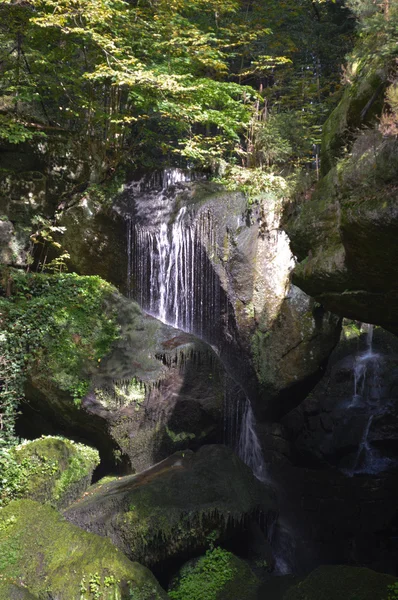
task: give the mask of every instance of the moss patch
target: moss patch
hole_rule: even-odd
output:
[[[137,563],[132,563],[107,540],[101,537],[87,533],[68,523],[53,509],[30,500],[19,500],[11,503],[0,511],[0,570],[3,578],[25,585],[30,592],[41,597],[55,597],[60,600],[93,600],[97,598],[104,600],[129,600],[134,593],[142,600],[159,600],[168,598],[149,571]]]
[[[251,570],[248,565],[231,553],[221,548],[215,548],[207,551],[206,555],[191,563],[187,563],[181,570],[178,576],[169,589],[169,595],[172,600],[235,600],[240,597],[246,600],[256,600],[260,582]]]
[[[106,302],[115,289],[98,277],[82,277],[72,274],[49,275],[24,273],[10,269],[3,269],[0,273],[0,279],[5,297],[0,297],[0,313],[2,332],[0,341],[3,353],[5,382],[1,390],[1,399],[7,408],[3,413],[3,425],[1,435],[7,441],[12,439],[16,407],[23,396],[23,386],[27,371],[34,371],[36,376],[72,396],[76,404],[80,404],[82,398],[88,391],[90,375],[110,349],[112,342],[118,337],[119,331],[116,321],[116,314],[110,309],[106,310]]]
[[[2,469],[0,477],[0,506],[4,506],[14,499],[23,498],[29,498],[44,503],[49,503],[56,507],[64,507],[81,495],[90,484],[93,471],[100,461],[97,450],[62,438],[49,436],[32,441],[26,442],[9,450],[2,451],[0,458]]]

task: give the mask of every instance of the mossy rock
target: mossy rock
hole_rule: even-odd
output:
[[[169,595],[172,600],[257,600],[260,581],[245,562],[229,552],[220,548],[215,548],[196,560],[189,562],[183,566],[169,588]]]
[[[384,67],[363,68],[355,81],[346,88],[339,104],[331,114],[323,127],[321,155],[321,169],[323,176],[335,165],[337,160],[341,155],[345,146],[352,141],[353,131],[361,127],[373,125],[381,112],[384,100],[384,92],[387,86],[388,68]]]
[[[26,588],[11,582],[2,581],[0,575],[0,600],[37,600],[37,596],[33,596]]]
[[[59,600],[90,600],[98,596],[103,600],[126,600],[137,597],[141,600],[165,600],[167,596],[148,569],[137,563],[132,563],[106,539],[86,532],[68,523],[52,508],[30,500],[17,500],[0,510],[0,571],[4,580],[23,582],[29,592],[42,598],[55,598]],[[0,596],[1,600],[6,600],[6,596]]]
[[[388,586],[395,583],[397,579],[389,575],[378,573],[366,568],[345,566],[322,566],[315,570],[303,581],[296,586],[290,589],[284,597],[285,600],[386,600],[389,592]]]
[[[93,471],[100,462],[98,451],[90,447],[59,437],[48,436],[36,440],[25,442],[9,451],[9,466],[5,468],[0,479],[0,505],[4,506],[13,499],[22,498],[28,498],[43,503],[48,503],[57,508],[63,508],[81,496],[91,483]]]
[[[197,453],[188,451],[176,453],[152,468],[136,476],[128,476],[101,486],[94,486],[81,501],[71,506],[65,513],[68,520],[85,529],[108,537],[131,558],[147,565],[153,565],[169,558],[182,558],[202,552],[208,547],[208,535],[216,530],[216,540],[222,540],[242,530],[246,521],[260,512],[266,515],[275,510],[273,493],[255,479],[250,469],[227,447],[215,445],[201,447]]]

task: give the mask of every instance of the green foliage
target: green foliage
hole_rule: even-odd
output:
[[[45,136],[44,132],[35,131],[29,128],[24,124],[16,120],[9,115],[0,115],[0,139],[13,144],[18,144],[26,141],[38,136]]]
[[[236,166],[229,166],[223,176],[214,180],[225,185],[228,190],[239,190],[246,194],[249,204],[253,204],[262,194],[271,194],[282,200],[289,192],[288,181],[282,176],[276,175],[272,172],[265,170],[260,167],[254,168],[248,168]]]
[[[2,274],[4,290],[13,289],[10,297],[0,297],[0,314],[2,329],[0,337],[0,360],[2,365],[1,410],[2,426],[0,436],[0,446],[14,444],[14,425],[17,408],[24,395],[24,384],[27,369],[33,368],[38,376],[44,375],[61,389],[72,395],[77,405],[88,389],[88,375],[108,352],[112,343],[118,336],[118,328],[115,314],[104,311],[104,303],[114,288],[98,277],[82,277],[72,274],[47,275],[26,273],[3,269]]]
[[[207,551],[205,555],[198,560],[195,565],[188,565],[183,567],[180,578],[174,589],[168,592],[171,600],[217,600],[217,595],[222,590],[226,583],[233,578],[235,571],[230,564],[233,555],[227,551],[218,547]]]
[[[388,586],[388,593],[387,600],[398,600],[398,582]]]

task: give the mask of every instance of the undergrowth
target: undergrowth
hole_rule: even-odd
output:
[[[234,556],[229,552],[219,547],[208,549],[205,555],[198,560],[195,565],[186,565],[183,569],[179,580],[175,588],[168,592],[169,596],[172,600],[216,600],[219,592],[222,590],[226,583],[234,577],[235,571],[231,564],[231,559]]]

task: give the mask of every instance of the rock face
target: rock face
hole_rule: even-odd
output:
[[[0,160],[1,164],[0,181],[0,261],[6,264],[20,267],[26,265],[27,255],[31,249],[30,234],[38,227],[32,224],[32,219],[39,214],[48,218],[52,218],[63,197],[67,197],[79,190],[79,186],[86,187],[89,182],[94,183],[100,180],[102,167],[99,148],[88,147],[87,142],[77,139],[62,131],[48,128],[45,136],[36,138],[35,142],[18,144],[0,143]]]
[[[101,450],[104,460],[112,463],[112,452],[116,452],[116,459],[126,459],[134,471],[147,468],[179,448],[195,448],[204,443],[222,440],[224,395],[227,376],[216,355],[210,347],[195,338],[143,314],[137,304],[115,293],[108,304],[110,314],[116,313],[120,328],[120,339],[113,344],[111,353],[99,363],[89,366],[90,388],[79,406],[43,370],[31,368],[27,394],[28,404],[24,407],[23,430],[29,420],[29,429],[44,433],[56,431],[72,434],[90,442]],[[39,422],[35,415],[40,410]]]
[[[325,376],[313,390],[303,403],[284,418],[283,423],[288,432],[293,444],[296,464],[328,464],[350,472],[367,470],[371,472],[394,466],[398,458],[398,342],[395,336],[378,328],[374,332],[371,352],[366,342],[366,333],[359,337],[341,341],[331,356]]]
[[[339,600],[342,598],[354,598],[358,600],[385,600],[389,594],[389,586],[393,585],[397,580],[393,577],[375,572],[368,569],[345,566],[325,566],[317,569],[310,574],[305,580],[289,590],[284,597],[284,600],[317,600],[321,598],[324,600]]]
[[[151,566],[168,559],[185,557],[203,552],[208,544],[207,536],[213,531],[218,541],[230,537],[244,526],[245,521],[259,513],[270,516],[274,508],[273,494],[256,480],[250,470],[232,451],[223,446],[212,445],[201,447],[195,455],[189,451],[177,453],[149,470],[136,476],[130,476],[94,487],[85,498],[71,506],[65,513],[67,520],[85,529],[108,537],[129,557]]]
[[[44,437],[37,440],[26,442],[10,450],[11,466],[1,473],[6,482],[3,486],[0,481],[0,498],[2,507],[9,502],[9,498],[28,498],[43,503],[48,503],[57,508],[64,508],[82,495],[91,483],[93,471],[99,464],[99,456],[97,451],[82,444],[78,444],[66,439],[54,437]],[[8,484],[17,473],[18,489],[7,492]]]
[[[160,311],[153,306],[160,301],[151,297],[147,288],[152,269],[158,269],[162,222],[172,245],[172,239],[181,236],[181,251],[175,247],[176,260],[184,260],[192,253],[191,263],[180,279],[194,285],[198,304],[181,327],[195,332],[220,348],[222,359],[254,401],[254,409],[259,416],[283,413],[303,398],[313,378],[319,377],[321,367],[333,348],[339,328],[339,318],[325,312],[298,288],[290,285],[290,272],[294,265],[287,236],[280,228],[281,212],[280,200],[272,196],[259,199],[259,206],[248,211],[246,198],[240,193],[226,191],[223,187],[204,181],[184,181],[180,172],[127,184],[123,193],[114,199],[113,211],[83,200],[63,214],[62,223],[67,229],[62,241],[71,254],[72,264],[79,272],[89,274],[98,272],[123,289],[122,281],[128,252],[133,294],[146,310],[156,314]],[[125,218],[125,249],[121,246],[120,221]],[[93,252],[97,245],[102,258],[99,262]],[[82,235],[81,226],[83,221],[86,234]],[[138,244],[147,244],[141,250]],[[176,298],[184,291],[178,290]],[[168,319],[174,318],[175,310]]]
[[[280,510],[280,528],[277,532],[277,546],[293,572],[304,574],[316,565],[341,562],[354,565],[363,565],[376,570],[395,573],[397,557],[397,509],[398,495],[396,407],[397,403],[397,337],[376,327],[371,344],[369,333],[361,335],[356,325],[351,323],[343,328],[352,336],[341,341],[332,354],[324,377],[302,404],[283,418],[281,424],[274,424],[265,438],[268,475],[277,490]]]
[[[111,600],[116,597],[126,600],[136,597],[143,600],[166,600],[167,596],[149,570],[137,563],[132,563],[107,540],[95,535],[87,533],[68,523],[53,509],[30,500],[19,500],[11,503],[1,511],[0,531],[0,567],[3,581],[21,581],[26,587],[26,595],[18,596],[14,586],[13,592],[15,598],[29,598],[28,591],[41,598],[46,596],[63,600],[87,600],[95,593],[105,600]],[[10,600],[10,596],[0,595],[1,600]],[[0,589],[0,594],[9,587],[4,584]]]
[[[290,238],[293,252],[300,261],[293,271],[293,283],[335,313],[365,322],[378,324],[397,334],[398,312],[398,290],[394,267],[398,257],[398,206],[397,197],[398,145],[395,136],[384,135],[374,126],[356,134],[354,143],[351,127],[374,124],[376,116],[380,116],[383,105],[383,92],[387,84],[387,72],[382,71],[359,80],[353,87],[348,89],[341,103],[325,125],[323,141],[325,175],[316,188],[310,200],[297,205],[294,213],[287,221],[286,230]],[[352,151],[338,160],[339,152],[344,144]],[[365,112],[371,121],[365,121]]]

